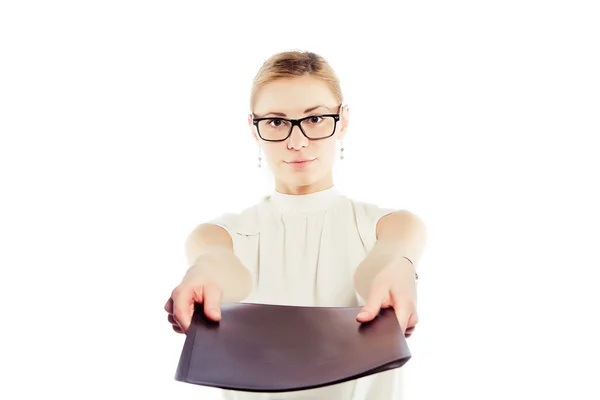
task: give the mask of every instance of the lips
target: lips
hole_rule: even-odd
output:
[[[283,162],[290,166],[296,168],[303,167],[309,165],[317,159],[315,158],[313,159],[300,159],[288,161]]]
[[[313,161],[316,159],[299,159],[297,160],[287,161],[285,162],[291,164],[294,163],[304,163]]]

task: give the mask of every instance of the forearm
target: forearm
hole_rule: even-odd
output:
[[[184,280],[201,276],[205,277],[209,280],[217,283],[222,291],[222,302],[236,302],[241,301],[248,297],[252,289],[252,279],[249,271],[234,254],[232,250],[225,248],[221,248],[206,252],[199,256],[185,274]]]
[[[406,279],[415,279],[416,275],[415,269],[415,265],[405,257],[401,251],[383,242],[377,242],[365,258],[359,265],[356,270],[354,276],[354,286],[356,291],[363,299],[367,298],[373,281],[378,274],[385,268],[399,268],[400,276]]]
[[[422,220],[414,214],[407,211],[398,211],[382,217],[378,222],[376,229],[377,239],[376,243],[364,260],[357,268],[354,278],[355,289],[361,297],[366,298],[372,283],[376,276],[385,268],[397,268],[399,273],[392,274],[399,279],[403,280],[416,278],[416,270],[427,241],[426,227]]]
[[[189,267],[183,280],[190,280],[211,281],[216,282],[222,291],[222,302],[234,302],[241,301],[248,297],[252,289],[252,281],[251,274],[235,254],[232,240],[229,234],[224,228],[209,224],[201,224],[191,233],[185,243],[186,255]]]

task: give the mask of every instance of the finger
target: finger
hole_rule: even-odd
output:
[[[217,285],[213,284],[207,284],[204,288],[203,298],[204,310],[205,315],[209,318],[215,321],[220,321],[221,317],[220,302],[221,302],[222,294],[221,289]]]
[[[407,328],[405,334],[406,337],[409,337],[413,332],[416,327],[416,325],[418,322],[418,314],[414,311],[409,318]]]
[[[201,302],[202,293],[197,293],[192,289],[187,289],[177,290],[172,294],[173,302],[173,316],[176,322],[184,332],[187,332],[190,324],[194,309],[194,304],[197,302]]]
[[[398,305],[397,307],[394,307],[394,311],[403,333],[406,333],[410,316],[411,316],[411,312],[409,311],[407,307],[403,307],[402,305]]]
[[[383,303],[384,303],[386,295],[386,289],[375,289],[370,293],[366,303],[362,308],[360,312],[357,317],[358,322],[367,322],[372,320],[376,317],[380,310]]]
[[[184,333],[182,329],[177,325],[173,325],[173,327],[172,327],[175,332],[182,334]]]
[[[171,296],[167,301],[164,306],[164,309],[167,313],[172,314],[173,312],[173,300]]]

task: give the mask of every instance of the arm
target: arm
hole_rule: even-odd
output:
[[[189,267],[181,282],[172,292],[171,296],[164,307],[168,314],[168,319],[175,331],[181,333],[185,333],[189,327],[196,303],[202,304],[206,316],[213,320],[217,321],[221,319],[220,302],[234,302],[243,300],[249,295],[252,289],[252,282],[250,273],[235,255],[232,240],[229,234],[224,228],[211,224],[202,224],[195,228],[190,234],[185,242],[185,252]]]
[[[360,322],[367,322],[373,320],[381,308],[393,307],[402,330],[408,338],[418,321],[416,309],[416,268],[423,252],[426,242],[426,229],[424,223],[415,215],[407,211],[396,211],[380,219],[376,228],[377,240],[371,251],[357,268],[354,277],[354,284],[357,292],[366,302],[356,319]]]
[[[185,242],[185,248],[186,258],[190,267],[185,275],[184,280],[189,276],[206,275],[218,283],[222,292],[222,302],[236,302],[245,299],[250,293],[252,289],[251,275],[248,270],[234,254],[232,239],[227,231],[220,226],[209,224],[201,224],[192,231]]]
[[[376,230],[377,240],[371,251],[355,271],[354,280],[355,288],[360,296],[366,299],[375,276],[388,265],[393,264],[410,272],[411,279],[413,279],[419,262],[423,253],[427,239],[426,226],[418,216],[405,210],[401,210],[389,214],[383,217],[378,221]]]

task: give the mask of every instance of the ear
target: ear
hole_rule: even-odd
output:
[[[346,104],[342,108],[340,115],[340,129],[338,134],[339,140],[343,140],[347,132],[349,123],[349,108]]]
[[[256,129],[255,125],[253,123],[253,115],[250,113],[248,116],[248,124],[251,131],[252,135],[254,139],[258,144],[259,140]]]

